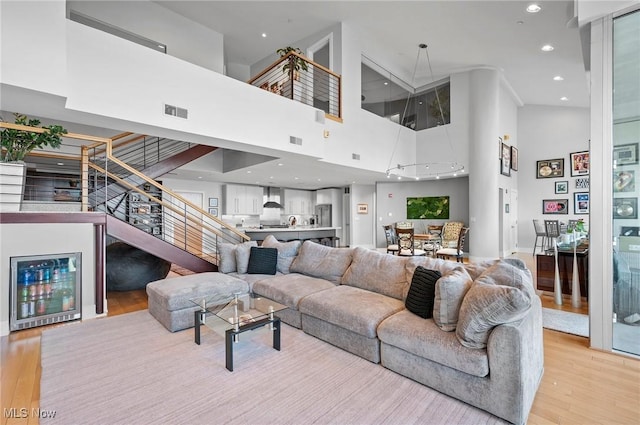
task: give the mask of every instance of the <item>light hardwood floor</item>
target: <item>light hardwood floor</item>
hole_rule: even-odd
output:
[[[528,424],[640,424],[640,360],[614,354],[588,349],[588,339],[544,329],[545,372],[529,417]],[[1,393],[3,414],[1,424],[38,424],[37,418],[29,416],[21,419],[10,419],[6,413],[9,408],[32,410],[39,407],[41,370],[40,361],[40,338],[43,327],[11,333],[1,341]],[[145,290],[128,292],[108,294],[109,316],[121,314],[148,308]],[[556,306],[551,296],[542,296],[543,307],[571,309],[566,303],[562,307]],[[521,255],[531,269],[532,260]],[[586,305],[576,312],[586,313]]]

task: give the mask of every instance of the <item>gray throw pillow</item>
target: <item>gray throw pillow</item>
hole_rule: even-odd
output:
[[[236,264],[235,251],[236,245],[228,243],[218,243],[218,250],[219,254],[218,271],[221,273],[231,273],[236,272]]]
[[[476,348],[481,349],[486,347],[490,334],[494,327],[502,324],[514,322],[523,318],[531,308],[532,298],[535,294],[533,288],[531,274],[520,260],[520,263],[507,260],[503,260],[488,269],[478,277],[466,295],[461,305],[458,325],[456,331],[456,336],[462,345],[469,348]]]
[[[290,267],[298,254],[302,241],[279,242],[273,235],[268,235],[262,243],[262,247],[276,248],[278,252],[277,271],[284,274],[288,274],[290,271]]]
[[[249,241],[241,244],[236,245],[235,253],[236,263],[236,269],[239,274],[247,274],[251,247],[256,247],[258,246],[256,241]]]
[[[465,295],[472,285],[473,281],[466,270],[463,266],[459,266],[446,273],[437,281],[436,286],[433,318],[437,326],[444,331],[454,331],[457,326],[460,308]]]
[[[293,273],[299,273],[314,277],[325,279],[334,283],[340,284],[343,276],[352,261],[353,248],[335,248],[322,245],[309,241],[305,241],[300,249],[299,254],[291,265],[290,270]]]

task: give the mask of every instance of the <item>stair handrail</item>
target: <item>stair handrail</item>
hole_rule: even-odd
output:
[[[112,155],[112,145],[109,141],[106,145],[106,155],[107,159],[117,164],[121,167],[125,169],[161,191],[170,195],[171,197],[180,201],[192,208],[202,215],[228,229],[242,240],[251,240],[245,233],[240,232],[217,217],[211,214],[187,199],[135,169]],[[144,191],[141,191],[136,187],[116,176],[110,176],[116,179],[119,183],[132,188],[144,194]],[[92,168],[96,169],[99,166],[94,166],[94,164],[88,163]],[[90,147],[86,147],[87,153]],[[83,154],[83,158],[88,157]],[[107,172],[105,169],[101,172]],[[219,235],[217,231],[213,232]]]
[[[193,214],[183,214],[183,212],[172,204],[163,199],[157,198],[147,191],[143,190],[121,178],[108,172],[108,171],[97,165],[89,163],[89,166],[99,172],[106,175],[115,180],[118,184],[138,193],[144,196],[154,203],[160,204],[165,208],[184,216],[185,220],[194,224],[199,228],[209,231],[214,234],[221,237],[226,238],[226,236],[217,229],[208,225],[202,220],[197,220],[193,218]],[[151,179],[145,179],[148,183],[161,190],[163,194],[166,193],[179,200],[195,210],[196,212],[206,214],[207,218],[216,218],[198,207],[192,203],[160,184],[156,183]],[[239,232],[231,227],[227,228],[242,239],[247,240],[251,239],[246,234]],[[143,173],[136,173],[137,176],[143,176]],[[220,220],[213,220],[219,223]]]
[[[82,211],[88,211],[88,174],[89,168],[102,168],[89,162],[89,150],[96,149],[102,146],[105,150],[107,159],[114,162],[151,185],[157,188],[182,202],[209,219],[217,223],[237,236],[241,240],[251,240],[245,233],[240,232],[217,217],[197,206],[192,202],[152,179],[113,156],[113,139],[126,137],[127,133],[123,133],[112,138],[108,138],[77,133],[68,132],[61,137],[92,142],[90,145],[81,145],[82,201]],[[5,128],[38,133],[43,133],[49,130],[44,128],[28,126],[12,123],[0,121],[0,128]],[[133,186],[116,176],[112,176],[120,181],[128,187],[131,186],[133,190],[140,191],[137,187]],[[207,230],[212,231],[214,234],[219,235],[217,229],[207,226]],[[145,196],[149,196],[145,192],[141,191]],[[201,224],[199,227],[204,228]]]

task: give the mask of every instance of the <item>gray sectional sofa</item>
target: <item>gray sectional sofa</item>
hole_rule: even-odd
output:
[[[458,263],[426,257],[400,257],[362,248],[334,248],[308,242],[279,242],[269,235],[261,246],[278,249],[277,273],[273,275],[253,275],[244,273],[247,247],[239,245],[222,247],[220,269],[247,282],[253,292],[288,306],[279,315],[283,321],[323,340],[421,383],[514,423],[525,424],[543,373],[543,344],[540,300],[535,294],[530,273],[521,260],[498,260],[462,265]],[[405,302],[418,268],[437,271],[441,275],[434,284],[433,318],[424,318],[406,309]],[[235,271],[229,264],[234,259]]]

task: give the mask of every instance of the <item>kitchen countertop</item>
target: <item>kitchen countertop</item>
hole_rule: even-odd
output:
[[[236,229],[247,233],[259,233],[288,232],[297,232],[312,231],[335,230],[340,230],[342,227],[322,227],[306,226],[303,225],[299,226],[283,228],[262,228],[264,229],[256,228],[240,228]]]

